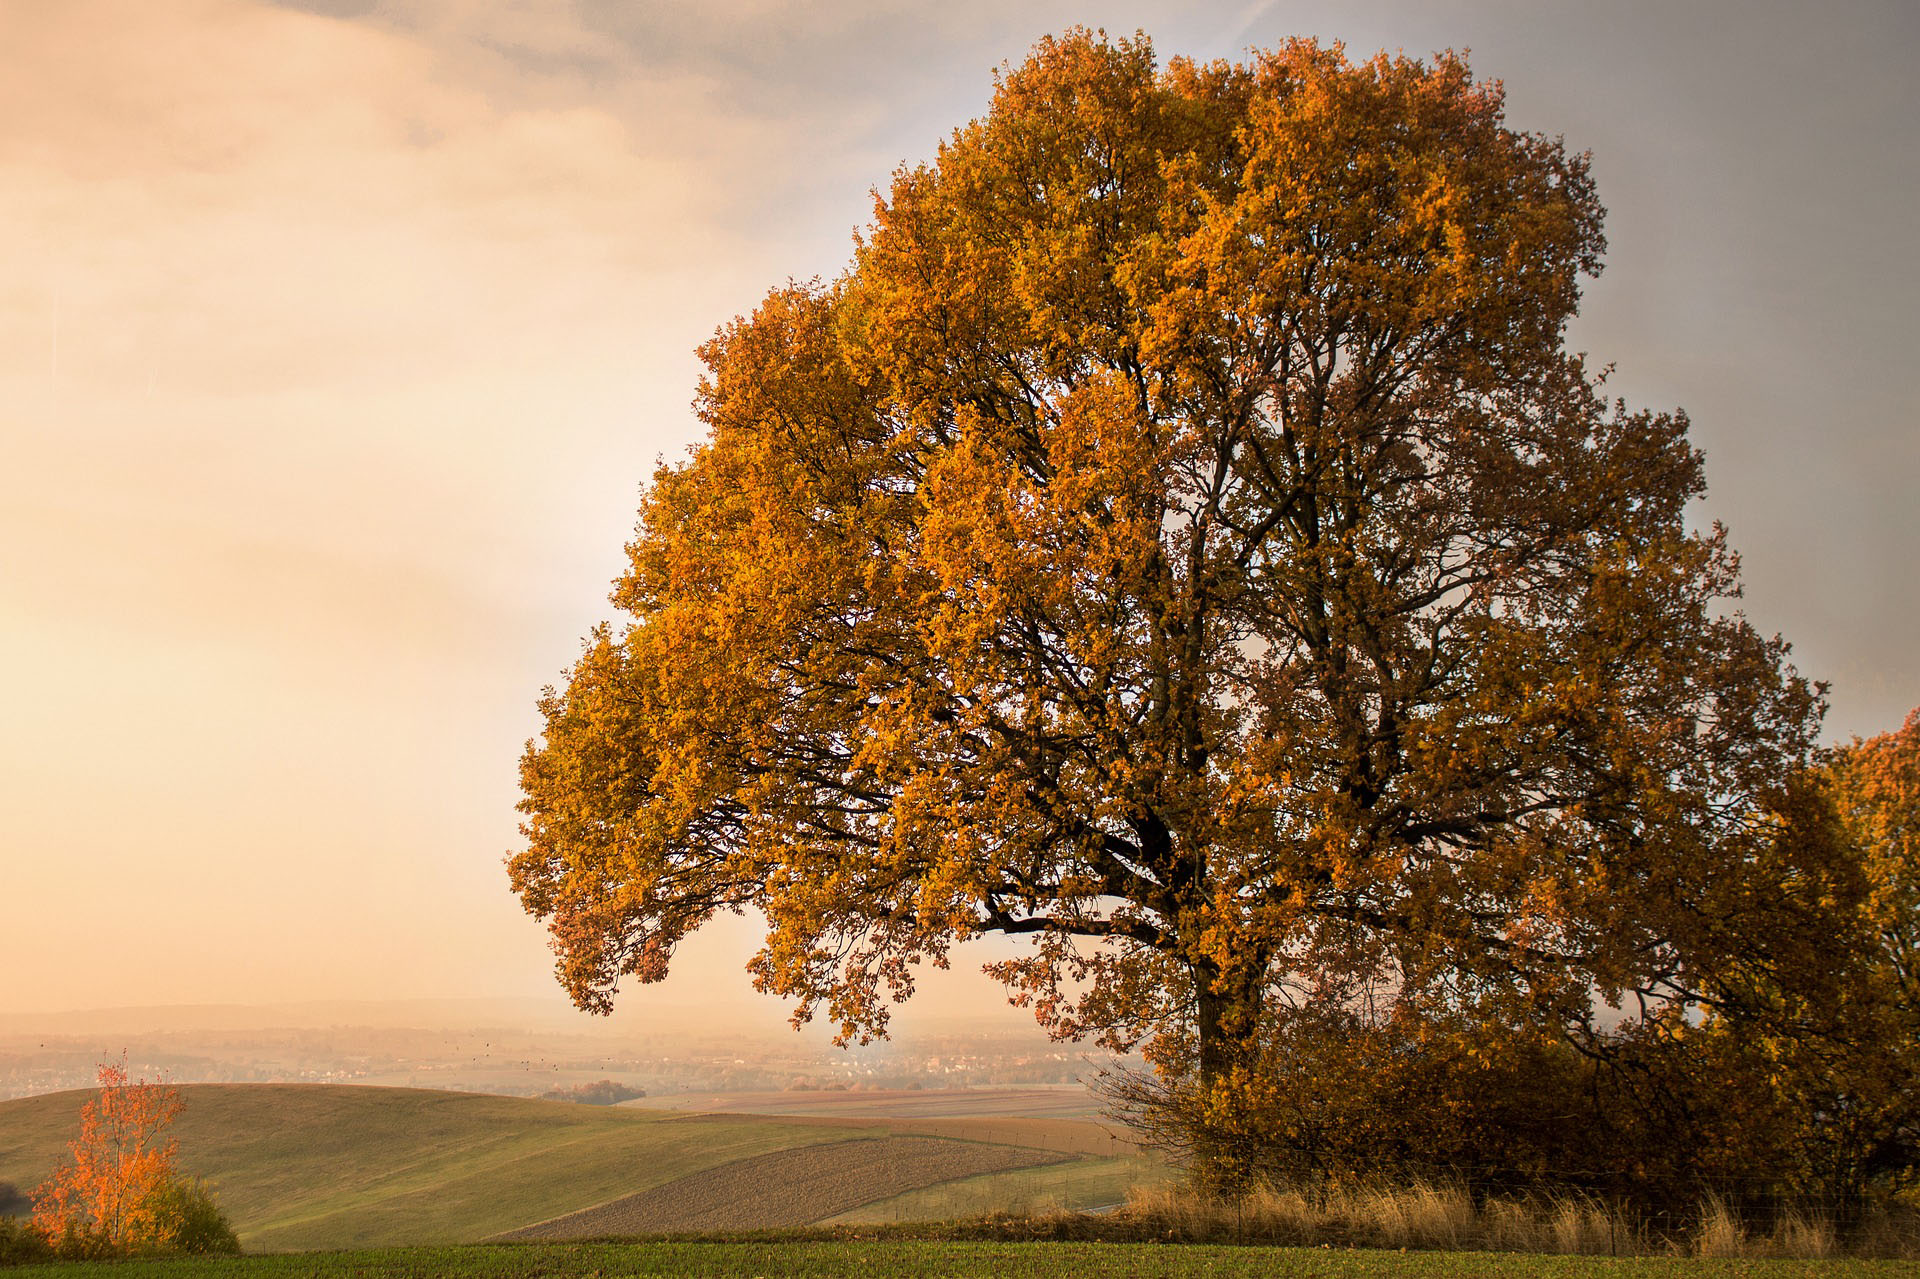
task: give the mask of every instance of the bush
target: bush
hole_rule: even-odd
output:
[[[1306,999],[1266,1015],[1248,1055],[1210,1089],[1200,1078],[1194,1054],[1161,1056],[1157,1075],[1114,1072],[1101,1082],[1107,1102],[1152,1145],[1193,1166],[1231,1167],[1244,1187],[1459,1181],[1480,1197],[1562,1192],[1623,1205],[1665,1230],[1691,1229],[1696,1205],[1715,1199],[1740,1218],[1771,1222],[1798,1211],[1851,1230],[1913,1176],[1912,1139],[1873,1141],[1900,1104],[1913,1113],[1912,1088],[1890,1069],[1878,1084],[1838,1034],[1812,1047],[1717,1016],[1702,1018],[1672,1007],[1575,1040],[1554,1028],[1399,1001]],[[1231,1194],[1231,1187],[1201,1182],[1196,1190]]]
[[[33,1229],[29,1223],[10,1216],[0,1216],[0,1266],[23,1264],[50,1259],[54,1252],[43,1236]]]
[[[206,1183],[180,1174],[176,1165],[176,1143],[162,1135],[185,1106],[175,1089],[143,1080],[130,1083],[124,1057],[120,1063],[103,1063],[99,1071],[100,1092],[82,1107],[80,1136],[68,1145],[73,1159],[33,1192],[34,1217],[26,1232],[61,1259],[95,1259],[157,1254],[238,1253],[238,1237],[218,1209]]]
[[[141,1203],[142,1228],[116,1239],[98,1227],[70,1221],[56,1239],[30,1221],[0,1215],[0,1266],[49,1260],[99,1260],[142,1255],[236,1255],[241,1251],[237,1235],[218,1207],[207,1184],[197,1179],[174,1177],[153,1188]]]
[[[207,1184],[195,1178],[174,1178],[157,1188],[149,1200],[155,1223],[155,1248],[163,1251],[199,1255],[215,1254],[236,1255],[241,1251],[237,1235],[218,1207]]]

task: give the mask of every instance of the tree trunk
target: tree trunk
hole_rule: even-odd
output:
[[[1252,1056],[1252,1039],[1259,1021],[1260,983],[1243,972],[1222,973],[1216,965],[1201,962],[1193,967],[1196,995],[1197,1091],[1188,1104],[1193,1153],[1193,1177],[1197,1190],[1229,1198],[1239,1198],[1253,1189],[1259,1137],[1246,1110],[1244,1068]]]

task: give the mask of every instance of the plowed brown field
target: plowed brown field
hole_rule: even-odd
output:
[[[1139,1153],[1138,1138],[1115,1123],[1073,1119],[983,1117],[956,1119],[905,1119],[885,1121],[895,1133],[942,1137],[1013,1145],[1095,1157],[1125,1157]]]
[[[1060,1162],[1062,1155],[1034,1149],[918,1136],[894,1136],[829,1143],[771,1152],[702,1171],[649,1190],[502,1234],[497,1238],[557,1240],[681,1231],[742,1230],[803,1226],[904,1191],[980,1174]]]

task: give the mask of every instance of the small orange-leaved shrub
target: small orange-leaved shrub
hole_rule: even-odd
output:
[[[184,1176],[176,1166],[177,1143],[161,1135],[185,1107],[176,1089],[142,1079],[130,1082],[124,1060],[99,1067],[100,1094],[82,1108],[80,1135],[68,1145],[73,1160],[33,1191],[34,1212],[29,1231],[62,1257],[97,1257],[161,1252],[238,1253],[238,1240],[203,1181]]]

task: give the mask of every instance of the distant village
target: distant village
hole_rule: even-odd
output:
[[[422,1087],[536,1097],[606,1081],[652,1099],[682,1093],[799,1090],[934,1089],[1071,1083],[1092,1077],[1110,1058],[1081,1045],[1050,1042],[1040,1035],[921,1035],[895,1042],[844,1051],[792,1037],[668,1037],[623,1041],[584,1036],[485,1028],[458,1031],[342,1027],[323,1029],[200,1032],[176,1031],[110,1039],[100,1035],[0,1037],[0,1100],[92,1086],[100,1061],[127,1052],[130,1073],[177,1083],[300,1082]]]

